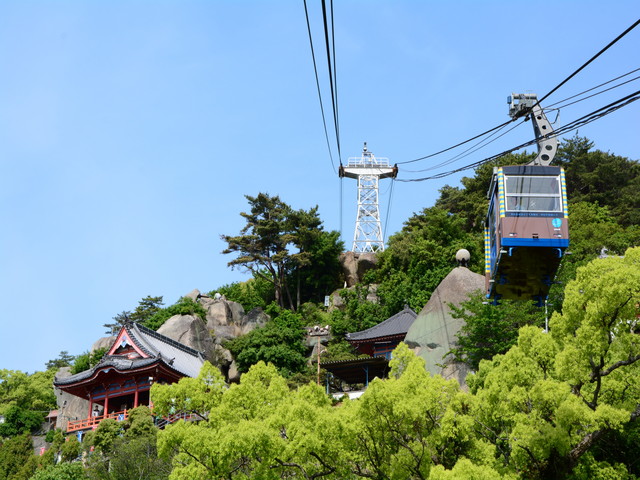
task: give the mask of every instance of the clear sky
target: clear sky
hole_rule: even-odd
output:
[[[302,0],[272,1],[56,1],[2,0],[0,6],[0,280],[1,330],[0,367],[34,372],[64,349],[75,355],[88,350],[117,312],[134,309],[142,297],[162,295],[168,305],[195,288],[205,292],[248,276],[228,268],[220,234],[237,234],[243,224],[239,213],[248,207],[244,195],[270,192],[296,208],[318,207],[326,228],[341,230],[348,246],[352,239],[356,208],[356,182],[346,178],[341,185],[329,158],[320,112]],[[506,98],[512,92],[532,92],[544,95],[640,17],[638,1],[477,1],[339,0],[334,7],[339,115],[342,157],[359,156],[365,140],[375,155],[400,163],[446,148],[508,120]],[[640,67],[640,26],[547,100],[548,105]],[[582,128],[578,132],[594,141],[597,148],[634,159],[640,159],[640,101]],[[443,184],[458,185],[461,174],[436,181],[394,184],[387,234],[396,232],[411,214],[433,205]],[[555,125],[560,126],[639,89],[636,82],[561,110]],[[524,125],[452,166],[471,163],[534,138],[531,125]],[[308,0],[324,100],[330,99],[319,0]],[[430,174],[415,172],[452,157],[446,155],[400,168],[400,178],[416,178]],[[386,219],[391,181],[381,180],[381,215]]]

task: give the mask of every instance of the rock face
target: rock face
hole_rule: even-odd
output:
[[[203,321],[198,316],[188,315],[176,315],[171,317],[158,329],[158,333],[166,336],[178,342],[204,353],[206,359],[211,360],[214,349],[213,340]]]
[[[116,336],[110,336],[108,337],[103,337],[97,340],[93,345],[91,349],[91,353],[95,352],[97,350],[102,348],[109,349],[112,345],[116,338]]]
[[[89,401],[85,399],[66,393],[59,389],[54,387],[58,410],[57,427],[65,431],[70,420],[77,420],[85,418],[89,415]],[[71,376],[70,367],[62,367],[56,374],[56,379],[66,378]]]
[[[464,267],[457,267],[448,274],[434,291],[429,301],[419,314],[405,337],[405,341],[416,354],[425,359],[427,370],[434,375],[439,374],[446,378],[456,378],[462,387],[466,388],[465,380],[469,370],[466,365],[454,361],[448,353],[456,345],[458,332],[465,322],[461,319],[453,319],[448,303],[457,306],[468,299],[468,295],[475,291],[484,289],[484,276],[472,272]]]
[[[376,253],[359,253],[348,251],[350,252],[345,252],[340,255],[340,260],[343,270],[347,287],[352,287],[361,281],[367,271],[377,266],[378,260]]]
[[[202,294],[196,288],[186,296],[199,303],[207,312],[205,323],[199,317],[190,315],[177,315],[169,319],[158,329],[159,333],[204,353],[205,358],[220,369],[230,382],[239,381],[239,376],[230,352],[222,346],[223,342],[248,333],[254,329],[265,325],[270,317],[260,309],[255,309],[247,313],[239,303],[226,300],[223,296],[210,297]]]

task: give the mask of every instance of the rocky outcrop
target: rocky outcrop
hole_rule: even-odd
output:
[[[157,331],[161,334],[203,353],[205,358],[210,361],[213,361],[214,343],[212,337],[201,318],[193,315],[175,315],[167,320]]]
[[[350,252],[345,252],[340,255],[340,260],[345,278],[346,287],[351,287],[361,282],[366,272],[376,267],[379,259],[375,253],[359,253],[348,251]]]
[[[103,337],[99,339],[92,345],[91,349],[91,353],[92,353],[102,348],[107,349],[109,349],[112,345],[115,340],[116,340],[116,336],[110,336],[106,337]]]
[[[455,361],[449,353],[457,343],[457,336],[465,320],[453,318],[449,304],[457,306],[468,299],[469,294],[484,288],[484,276],[475,273],[464,267],[457,267],[450,272],[433,292],[431,298],[419,314],[405,337],[405,341],[416,354],[425,359],[427,370],[434,375],[439,374],[446,378],[456,378],[462,387],[466,387],[465,379],[470,370],[466,365]]]
[[[196,289],[185,296],[199,303],[207,312],[205,321],[196,316],[188,315],[177,315],[169,319],[158,329],[159,333],[204,353],[205,358],[220,369],[230,382],[239,381],[239,375],[231,354],[228,350],[223,347],[224,342],[246,334],[258,327],[264,326],[269,319],[268,315],[258,308],[246,313],[239,303],[227,300],[224,296],[218,295],[211,297],[202,294]]]
[[[62,391],[58,388],[54,386],[54,390],[57,404],[58,412],[57,422],[56,426],[66,432],[67,425],[69,421],[77,420],[86,418],[89,414],[89,401]],[[66,378],[72,375],[69,367],[62,367],[56,374],[56,379]]]

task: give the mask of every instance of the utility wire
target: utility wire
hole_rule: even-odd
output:
[[[638,19],[628,28],[597,53],[554,88],[535,103],[538,105],[551,95],[596,59],[616,43],[637,26],[640,24],[640,19]]]
[[[331,94],[335,133],[340,163],[342,164],[339,132],[338,125],[337,107],[332,66],[331,57],[331,50],[329,36],[329,32],[327,20],[327,15],[326,0],[322,0],[322,9],[326,51]]]
[[[309,18],[306,0],[304,0],[304,6],[307,26],[314,69],[316,83],[319,100],[322,116],[324,131],[331,163],[334,173],[337,173],[331,150],[327,128],[320,86],[317,67],[314,50],[311,31]]]
[[[582,126],[590,123],[603,117],[640,99],[640,90],[635,92],[581,117],[549,134],[548,137],[557,136],[576,129]],[[396,181],[405,182],[416,182],[443,178],[450,175],[479,166],[486,163],[523,148],[537,143],[539,139],[534,139],[500,153],[473,163],[447,172],[443,172],[432,176],[414,179],[396,179]]]
[[[567,98],[545,108],[544,111],[553,110],[557,110],[583,101],[632,82],[633,81],[640,79],[640,75],[625,81],[570,103],[562,103],[580,96],[638,71],[640,71],[640,67],[594,87]],[[471,147],[457,155],[447,160],[433,166],[418,170],[413,170],[403,169],[403,172],[417,173],[435,170],[449,164],[466,157],[492,143],[526,122],[524,119],[522,122],[512,127],[503,133],[488,141],[487,140],[495,135],[503,129],[498,130],[485,139],[480,141]],[[561,107],[551,108],[559,104]]]
[[[492,143],[526,122],[523,119],[520,123],[515,125],[499,135],[496,134],[502,130],[503,129],[498,130],[488,137],[482,140],[455,156],[434,166],[419,170],[411,170],[403,169],[403,172],[411,172],[415,173],[429,171],[437,169],[450,164],[454,162],[470,155]],[[495,134],[495,138],[491,139]]]
[[[615,89],[639,79],[640,79],[640,76],[637,76],[626,81],[592,94],[569,103],[561,103],[573,98],[579,95],[575,95],[553,105],[562,104],[558,107],[552,108],[552,105],[544,109],[552,110],[559,109],[579,103],[588,99]],[[592,88],[588,91],[593,90]]]
[[[340,160],[341,162],[340,143],[340,129],[339,120],[338,97],[337,67],[337,63],[335,49],[335,38],[334,17],[333,0],[331,0],[330,8],[331,20],[331,42],[332,46],[333,66],[333,76],[335,87],[335,102],[336,124],[336,132],[338,151]]]
[[[547,106],[544,109],[546,110],[561,104],[567,101],[585,94],[589,92],[613,82],[620,79],[632,74],[640,70],[640,67],[633,70],[624,74],[602,83],[591,88],[569,97]],[[640,77],[636,77],[626,82],[624,82],[616,86],[610,88],[615,88],[630,82],[630,81],[638,79]],[[611,89],[607,89],[603,91],[607,91]],[[591,98],[591,96],[584,98]]]
[[[430,158],[446,152],[486,135],[494,131],[502,128],[512,122],[514,120],[510,120],[503,123],[471,138],[452,146],[425,156],[411,160],[402,162],[397,162],[398,165],[407,164],[412,163]]]
[[[640,18],[637,21],[617,37],[590,59],[545,95],[537,101],[535,105],[538,105],[571,79],[608,49],[616,43],[639,24],[640,24]],[[514,120],[510,120],[462,142],[434,153],[411,160],[397,163],[399,165],[411,163],[427,159],[446,152],[465,144],[499,129],[512,122]]]

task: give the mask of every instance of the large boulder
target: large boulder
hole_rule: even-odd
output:
[[[346,287],[352,287],[362,281],[366,272],[376,267],[378,262],[377,254],[373,253],[358,253],[350,251],[344,252],[340,255],[340,260],[345,278]]]
[[[116,339],[116,336],[109,336],[107,337],[103,337],[97,340],[92,346],[90,352],[93,353],[98,350],[102,348],[107,349],[107,350],[111,348]]]
[[[450,272],[433,292],[431,298],[419,314],[407,333],[405,341],[414,352],[425,360],[427,370],[434,375],[438,374],[446,378],[456,378],[462,387],[466,387],[465,379],[470,369],[463,363],[455,362],[450,352],[457,344],[457,336],[465,320],[453,318],[449,303],[458,306],[469,298],[469,294],[484,289],[484,276],[475,273],[464,267],[457,267]]]
[[[157,331],[158,333],[166,336],[182,344],[204,353],[204,357],[209,361],[213,361],[214,343],[212,337],[201,318],[193,315],[176,315],[169,318]]]
[[[65,392],[54,386],[54,390],[57,404],[58,412],[57,422],[56,426],[65,432],[69,421],[85,419],[89,416],[89,401],[80,397],[75,396]],[[64,367],[59,369],[55,376],[56,379],[63,379],[71,376],[71,367]]]

